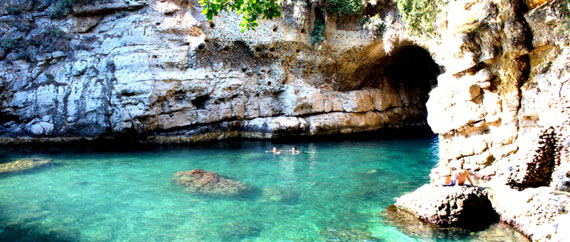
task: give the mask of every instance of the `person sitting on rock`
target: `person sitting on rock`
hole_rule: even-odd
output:
[[[464,185],[466,180],[468,180],[471,186],[473,186],[475,185],[472,180],[470,176],[468,170],[458,169],[453,172],[454,182],[455,184],[460,185]]]
[[[443,167],[435,168],[430,175],[431,181],[431,183],[436,185],[436,186],[440,185],[445,186],[451,186],[455,185],[456,180],[453,175],[454,175],[452,169],[448,166],[447,162]]]
[[[469,181],[470,185],[473,186],[475,185],[472,180],[467,170],[457,169],[453,167],[449,167],[448,162],[442,167],[434,169],[430,175],[432,185],[433,184],[445,186],[464,185],[466,180]]]

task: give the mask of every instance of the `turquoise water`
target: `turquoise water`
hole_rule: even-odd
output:
[[[0,153],[3,162],[20,158],[39,157],[53,160],[54,166],[29,172],[0,177],[0,240],[79,241],[374,241],[424,241],[487,240],[498,237],[497,241],[517,240],[522,237],[509,228],[500,224],[479,232],[455,232],[432,230],[416,230],[400,226],[384,216],[386,208],[394,202],[394,198],[413,190],[428,181],[427,173],[436,163],[437,139],[407,139],[401,140],[350,141],[276,144],[268,142],[239,142],[183,147],[159,147],[143,150],[101,152],[71,149],[44,150],[40,151],[4,148]],[[174,173],[197,168],[210,171],[247,183],[257,190],[246,197],[232,198],[216,198],[187,193],[181,186],[170,181]],[[298,156],[287,153],[276,155],[266,152],[273,146],[288,150],[295,144],[301,152]]]

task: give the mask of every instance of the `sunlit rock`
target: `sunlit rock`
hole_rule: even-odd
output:
[[[445,227],[450,227],[481,228],[497,221],[498,218],[490,202],[484,189],[476,187],[464,187],[460,186],[442,187],[433,186],[428,184],[423,186],[411,193],[404,195],[397,199],[395,205],[399,208],[414,214],[418,218],[433,224]]]
[[[250,191],[251,188],[247,185],[238,181],[223,177],[215,173],[198,169],[195,169],[190,171],[183,171],[175,173],[172,180],[186,187],[186,190],[192,193],[214,196],[236,196],[243,195]]]
[[[22,160],[11,161],[13,162],[4,163],[0,164],[0,174],[4,174],[20,172],[26,171],[45,166],[52,164],[52,160],[34,159],[20,159]]]

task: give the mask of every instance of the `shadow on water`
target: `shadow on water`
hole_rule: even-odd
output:
[[[518,241],[530,241],[525,236],[516,231],[509,225],[499,222],[498,220],[491,224],[472,228],[442,227],[425,222],[417,218],[412,214],[397,208],[393,205],[392,205],[379,215],[384,217],[387,224],[395,227],[400,231],[405,234],[412,237],[419,238],[429,241],[456,241],[467,240],[488,241],[511,241],[515,238]]]
[[[38,225],[39,221],[32,223],[25,224],[23,223],[12,223],[6,224],[0,219],[0,241],[78,241],[79,235],[64,228],[60,227],[51,228],[48,230],[43,230],[39,224]]]

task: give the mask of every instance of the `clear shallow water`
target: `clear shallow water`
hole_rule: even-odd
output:
[[[37,171],[0,177],[0,240],[28,239],[39,240],[103,241],[365,241],[448,241],[465,240],[498,241],[519,240],[521,236],[508,227],[494,226],[481,232],[443,232],[427,229],[409,231],[385,217],[385,208],[393,203],[395,197],[413,190],[428,181],[427,173],[436,163],[437,141],[432,139],[352,141],[285,144],[274,144],[267,142],[251,142],[216,144],[196,147],[154,148],[150,150],[111,152],[90,152],[73,150],[45,152],[5,149],[0,152],[1,162],[22,158],[37,157],[52,159],[55,165]],[[196,168],[211,171],[252,185],[258,191],[244,198],[215,198],[186,193],[181,186],[170,182],[174,172]],[[274,145],[281,149],[289,149],[294,144],[302,153],[294,156],[287,153],[276,155],[266,152]]]

